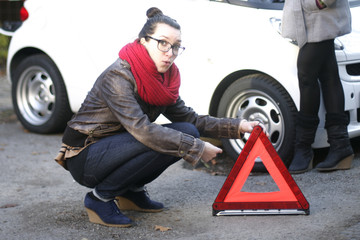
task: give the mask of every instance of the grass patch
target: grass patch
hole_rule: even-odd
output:
[[[0,74],[4,71],[6,66],[6,62],[8,50],[9,43],[10,41],[10,37],[3,35],[0,34]]]

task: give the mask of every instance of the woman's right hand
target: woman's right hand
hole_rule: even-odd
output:
[[[201,157],[201,158],[204,162],[208,162],[216,157],[218,153],[219,154],[222,153],[223,150],[213,145],[208,142],[205,142],[204,152],[203,153]]]

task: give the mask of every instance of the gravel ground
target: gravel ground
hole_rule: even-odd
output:
[[[295,180],[310,204],[310,215],[213,217],[211,206],[221,188],[232,165],[225,157],[217,160],[219,167],[210,166],[211,170],[199,165],[195,170],[182,161],[170,167],[163,175],[147,186],[152,199],[163,202],[166,207],[165,211],[154,214],[147,214],[128,211],[124,213],[137,222],[134,227],[123,229],[106,227],[90,223],[83,206],[83,199],[88,189],[74,182],[70,174],[53,161],[61,142],[61,134],[47,135],[34,134],[24,130],[18,121],[13,116],[9,92],[10,87],[2,77],[0,81],[0,113],[9,111],[0,123],[0,240],[14,240],[23,239],[32,240],[71,239],[86,240],[109,239],[257,239],[342,239],[347,240],[360,239],[360,161],[359,157],[360,147],[359,140],[352,141],[356,156],[351,170],[320,174],[314,170],[304,174],[293,176]],[[247,179],[245,186],[255,192],[264,192],[274,187],[271,177],[266,174],[253,174]],[[156,226],[170,228],[166,231],[156,230]],[[321,154],[316,154],[317,158],[322,158]]]
[[[1,71],[0,74],[0,109],[2,110],[7,108],[11,108],[12,104],[11,103],[10,92],[11,94],[11,86],[6,76],[1,74]]]
[[[1,74],[1,71],[0,73],[0,123],[14,121],[16,120],[16,117],[13,112],[12,104],[10,95],[11,91],[11,86],[8,81],[7,77]]]

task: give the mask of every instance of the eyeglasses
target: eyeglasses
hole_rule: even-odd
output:
[[[162,40],[154,38],[150,36],[146,36],[145,38],[149,38],[158,42],[158,46],[157,44],[158,49],[162,52],[168,52],[171,48],[173,53],[173,54],[177,56],[181,54],[185,49],[186,48],[179,45],[173,45],[166,41],[167,40]]]

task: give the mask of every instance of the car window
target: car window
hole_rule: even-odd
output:
[[[349,0],[350,7],[355,7],[360,6],[360,0]]]

